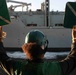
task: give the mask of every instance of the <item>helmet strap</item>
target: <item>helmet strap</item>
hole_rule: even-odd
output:
[[[48,49],[48,40],[46,40],[46,45],[43,51],[44,55]]]

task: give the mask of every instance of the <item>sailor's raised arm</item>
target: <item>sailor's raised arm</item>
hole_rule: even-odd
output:
[[[4,34],[2,30],[2,26],[0,26],[0,62],[6,61],[8,58],[9,60],[9,58],[6,53],[6,51],[3,45],[3,42]]]
[[[76,67],[76,27],[73,27],[72,30],[72,40],[71,51],[70,52],[65,59],[60,62],[62,68],[63,74],[63,75],[68,74],[70,74]]]

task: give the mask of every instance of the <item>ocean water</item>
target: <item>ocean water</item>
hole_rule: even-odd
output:
[[[46,52],[44,56],[45,59],[56,59],[58,55],[59,56],[65,56],[69,54],[69,52]],[[9,57],[16,58],[26,59],[27,57],[25,56],[27,55],[22,52],[18,51],[14,52],[7,52],[7,54]]]

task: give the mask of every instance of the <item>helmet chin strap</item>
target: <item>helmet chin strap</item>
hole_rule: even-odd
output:
[[[45,54],[48,48],[48,43],[49,43],[47,39],[46,41],[46,45],[43,51],[44,55]]]

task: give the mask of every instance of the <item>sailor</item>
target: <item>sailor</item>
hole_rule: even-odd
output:
[[[47,50],[48,42],[45,36],[42,31],[36,30],[31,31],[26,35],[25,40],[25,42],[22,47],[22,49],[26,55],[28,59],[29,60],[15,60],[9,57],[8,56],[6,53],[5,49],[3,45],[2,38],[2,27],[0,27],[0,64],[2,69],[3,67],[3,69],[7,74],[8,75],[68,75],[75,69],[76,65],[76,27],[73,27],[72,32],[72,43],[71,50],[69,54],[64,60],[60,61],[52,61],[54,62],[49,61],[45,61],[43,60],[44,58],[44,54],[45,54]]]

